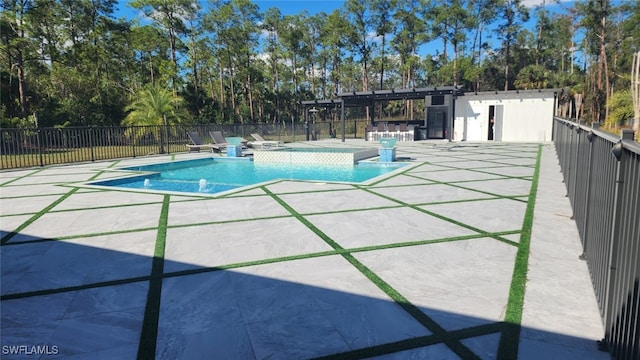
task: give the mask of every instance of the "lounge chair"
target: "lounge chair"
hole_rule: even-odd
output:
[[[194,151],[198,152],[202,149],[209,149],[213,152],[217,151],[219,152],[221,151],[220,147],[215,144],[205,144],[202,140],[197,132],[188,132],[187,134],[190,139],[194,144],[188,144],[186,145],[189,150],[189,152]]]
[[[227,141],[223,135],[221,131],[210,131],[209,133],[213,142],[222,149],[226,149],[227,147],[231,145]],[[247,140],[243,139],[242,138],[241,144],[243,149],[247,149]]]
[[[264,139],[261,135],[256,133],[252,133],[251,135],[255,140],[248,143],[249,147],[255,148],[259,147],[264,149],[265,148],[277,147],[284,146],[284,143],[279,141],[271,141]]]

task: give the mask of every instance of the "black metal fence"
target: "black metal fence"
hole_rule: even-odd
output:
[[[184,152],[188,150],[186,144],[191,144],[187,132],[197,131],[204,141],[209,141],[209,131],[222,131],[225,137],[236,136],[251,139],[250,134],[257,133],[269,140],[290,142],[337,137],[342,138],[342,126],[336,122],[318,122],[307,125],[303,123],[206,125],[189,125],[114,127],[77,127],[55,128],[0,129],[0,169],[8,169],[132,157],[145,156],[151,154]],[[345,138],[364,138],[366,122],[358,120],[350,120],[345,124]]]
[[[605,330],[605,339],[600,344],[608,349],[615,359],[640,359],[640,296],[639,289],[640,267],[640,146],[633,140],[633,131],[624,129],[620,139],[582,124],[555,118],[553,137],[576,223],[580,234],[583,250],[581,257],[587,262]]]

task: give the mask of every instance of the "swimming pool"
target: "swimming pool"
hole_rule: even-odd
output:
[[[408,163],[401,163],[360,162],[355,165],[282,164],[278,163],[257,163],[250,159],[240,158],[234,159],[214,158],[182,161],[124,168],[120,169],[129,171],[144,172],[143,174],[114,179],[92,182],[87,185],[163,191],[214,194],[243,187],[280,179],[325,182],[361,183],[398,170]]]

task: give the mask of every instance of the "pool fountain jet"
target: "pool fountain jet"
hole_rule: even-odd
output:
[[[206,191],[207,183],[206,179],[200,179],[199,182],[199,192],[204,192]]]
[[[398,139],[392,138],[382,138],[378,141],[380,141],[381,147],[379,150],[379,161],[384,162],[392,162],[396,161],[396,149],[395,145]]]
[[[144,182],[143,184],[145,188],[151,187],[150,186],[150,181],[147,177],[145,180],[144,178]]]

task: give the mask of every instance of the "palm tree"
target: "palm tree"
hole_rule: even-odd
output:
[[[161,131],[162,125],[177,124],[182,122],[187,118],[188,114],[183,106],[185,102],[183,98],[179,96],[173,96],[172,91],[153,85],[147,85],[135,94],[135,100],[124,109],[128,114],[122,123],[125,126],[131,126],[132,128],[127,130],[127,135],[135,139],[136,141],[145,135],[150,133],[157,139],[159,139],[159,153],[165,153],[164,144],[165,132]]]

